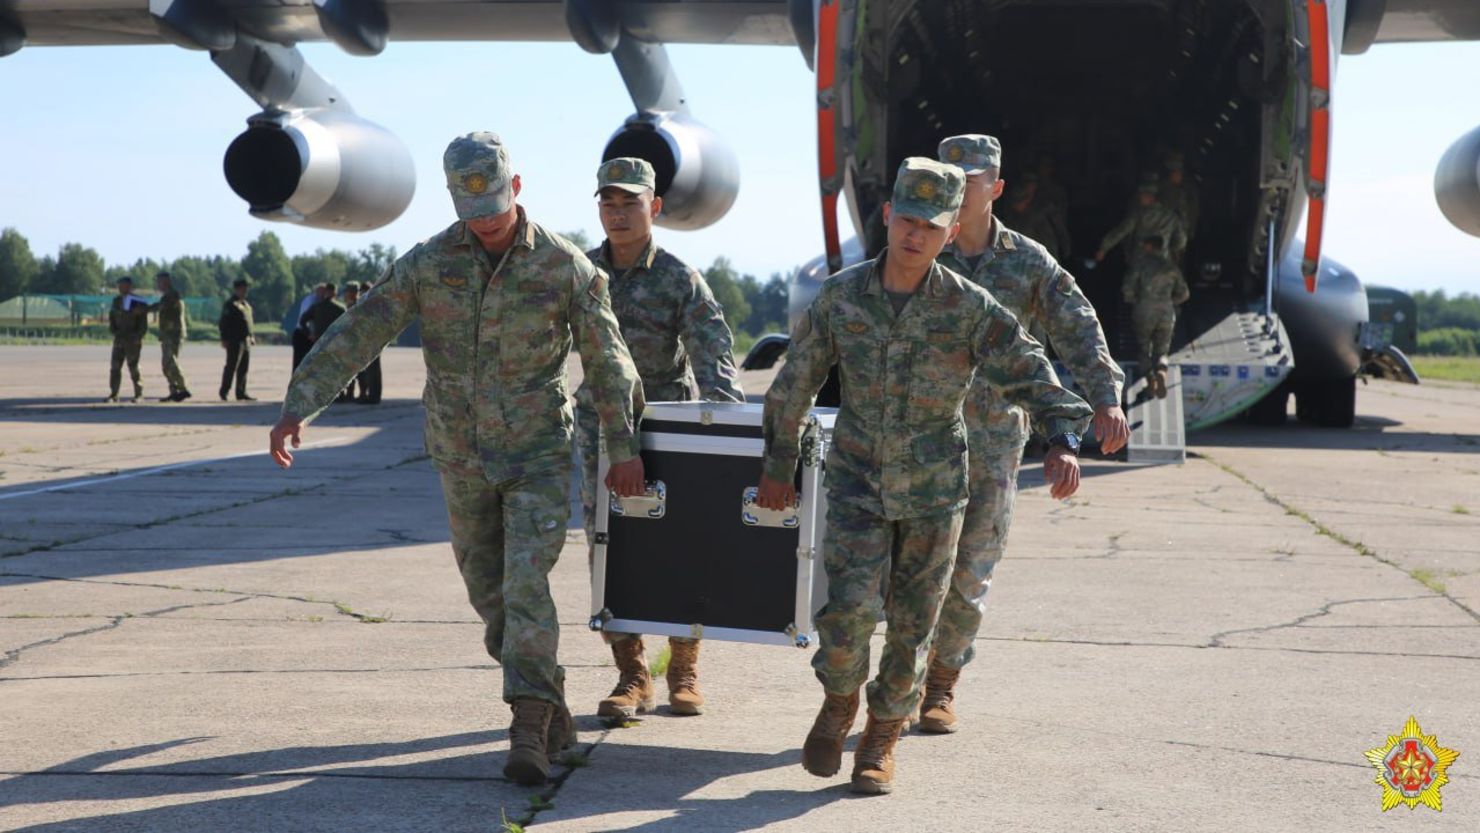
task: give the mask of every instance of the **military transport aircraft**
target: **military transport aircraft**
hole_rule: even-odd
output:
[[[27,46],[166,43],[202,51],[261,109],[225,152],[226,181],[260,218],[334,229],[374,229],[398,217],[411,199],[414,175],[409,153],[395,136],[354,111],[345,96],[308,66],[295,43],[328,39],[354,55],[376,55],[391,40],[573,41],[589,52],[612,55],[637,110],[611,137],[602,156],[639,155],[654,163],[668,228],[702,228],[725,216],[738,191],[739,167],[723,140],[692,117],[662,44],[795,44],[815,73],[824,255],[802,270],[791,289],[793,314],[809,302],[823,278],[882,245],[878,218],[891,173],[904,155],[931,155],[942,135],[988,131],[1004,138],[1009,167],[1052,156],[1069,191],[1068,223],[1080,258],[1123,211],[1139,170],[1154,168],[1167,150],[1183,151],[1203,208],[1186,264],[1194,290],[1175,343],[1187,427],[1205,426],[1240,412],[1281,419],[1291,392],[1303,417],[1327,425],[1351,424],[1357,370],[1378,351],[1368,332],[1366,294],[1355,275],[1321,253],[1336,59],[1383,42],[1480,39],[1480,0],[363,0],[0,0],[0,57]],[[1440,163],[1435,188],[1440,207],[1455,226],[1480,237],[1480,133],[1479,129],[1457,140]],[[1099,309],[1117,310],[1119,267],[1111,262],[1080,277]],[[761,344],[748,363],[772,362],[786,341],[781,335]],[[858,236],[844,241],[838,227],[840,196]],[[1103,314],[1113,345],[1124,328],[1116,314]],[[1388,355],[1382,366],[1401,369],[1403,357]]]

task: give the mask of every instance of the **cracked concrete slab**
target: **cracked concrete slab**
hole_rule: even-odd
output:
[[[0,827],[48,830],[498,830],[501,810],[541,831],[1008,829],[1217,831],[1229,829],[1377,830],[1389,825],[1363,754],[1414,715],[1448,747],[1480,749],[1480,622],[1466,605],[1480,593],[1480,540],[1464,512],[1480,462],[1472,436],[1480,389],[1363,387],[1356,432],[1223,427],[1191,436],[1199,460],[1152,469],[1091,462],[1081,495],[1065,505],[1047,499],[1039,465],[1026,466],[1013,534],[957,704],[964,726],[955,736],[903,738],[896,794],[873,800],[848,796],[844,778],[815,779],[799,768],[800,747],[821,696],[804,650],[706,642],[700,668],[710,709],[697,719],[650,714],[636,728],[608,729],[591,715],[616,678],[607,649],[584,625],[590,608],[584,537],[575,518],[552,583],[562,628],[561,654],[586,764],[533,791],[501,781],[508,711],[450,554],[435,472],[420,456],[420,359],[412,350],[393,354],[389,409],[334,409],[305,437],[349,436],[348,444],[307,452],[292,472],[277,472],[261,457],[216,459],[258,447],[276,406],[96,407],[62,386],[106,360],[89,347],[28,351],[26,366],[58,364],[40,378],[11,379],[16,364],[0,360],[0,389],[35,401],[0,400],[0,530],[0,555],[45,547],[1,562],[0,687]],[[1480,822],[1480,780],[1460,758],[1441,814],[1404,814],[1416,829],[1468,829]],[[6,493],[93,476],[105,465],[141,465],[144,459],[215,462],[6,501]],[[262,391],[286,381],[286,350],[262,351]],[[205,507],[199,514],[154,516],[162,505]],[[101,513],[126,510],[120,524],[98,523]]]

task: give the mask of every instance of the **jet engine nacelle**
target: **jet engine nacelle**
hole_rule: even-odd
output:
[[[404,144],[386,129],[344,111],[318,110],[314,111],[264,112],[248,120],[248,129],[231,143],[224,158],[225,175],[232,190],[249,203],[249,213],[258,218],[333,230],[364,231],[379,228],[395,220],[409,204],[416,186],[413,159]]]
[[[618,157],[639,157],[653,165],[656,176],[656,193],[663,198],[663,211],[656,223],[671,229],[694,230],[709,226],[723,217],[735,202],[739,187],[738,160],[726,143],[706,126],[681,114],[667,113],[640,113],[630,118],[610,139],[602,155],[603,161]]]
[[[1480,128],[1476,128],[1456,141],[1443,155],[1436,170],[1434,187],[1437,202],[1442,212],[1452,225],[1471,235],[1480,237]]]

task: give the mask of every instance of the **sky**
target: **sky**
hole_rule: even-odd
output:
[[[377,58],[354,58],[325,43],[300,47],[317,71],[337,84],[359,114],[388,128],[406,143],[417,165],[418,190],[405,215],[385,228],[365,233],[330,232],[255,220],[224,182],[221,156],[256,108],[203,54],[172,47],[27,48],[0,61],[0,99],[7,113],[0,134],[0,226],[14,226],[29,238],[38,257],[74,240],[98,249],[109,263],[192,254],[239,254],[264,228],[276,232],[290,254],[329,248],[359,249],[377,241],[405,250],[453,220],[439,162],[451,137],[481,128],[502,134],[524,183],[520,199],[534,219],[557,231],[582,229],[599,238],[592,188],[594,164],[608,137],[633,110],[611,59],[587,54],[572,44],[392,44]],[[1472,82],[1480,66],[1480,44],[1377,45],[1367,55],[1342,57],[1333,96],[1335,133],[1326,253],[1350,267],[1366,282],[1415,289],[1480,292],[1480,241],[1453,229],[1440,214],[1431,191],[1434,167],[1449,143],[1480,124],[1480,93]],[[812,76],[793,47],[671,46],[669,51],[695,116],[727,139],[738,155],[743,179],[739,198],[726,218],[702,232],[659,231],[660,242],[697,266],[727,255],[740,271],[762,276],[787,270],[821,253]]]

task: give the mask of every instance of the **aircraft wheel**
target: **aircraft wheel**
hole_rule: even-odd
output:
[[[1325,390],[1317,416],[1317,424],[1323,427],[1350,428],[1355,422],[1356,377],[1328,382],[1323,386]]]
[[[1277,426],[1282,425],[1286,422],[1289,393],[1288,387],[1282,383],[1248,409],[1246,413],[1250,422],[1256,425],[1265,426]]]

